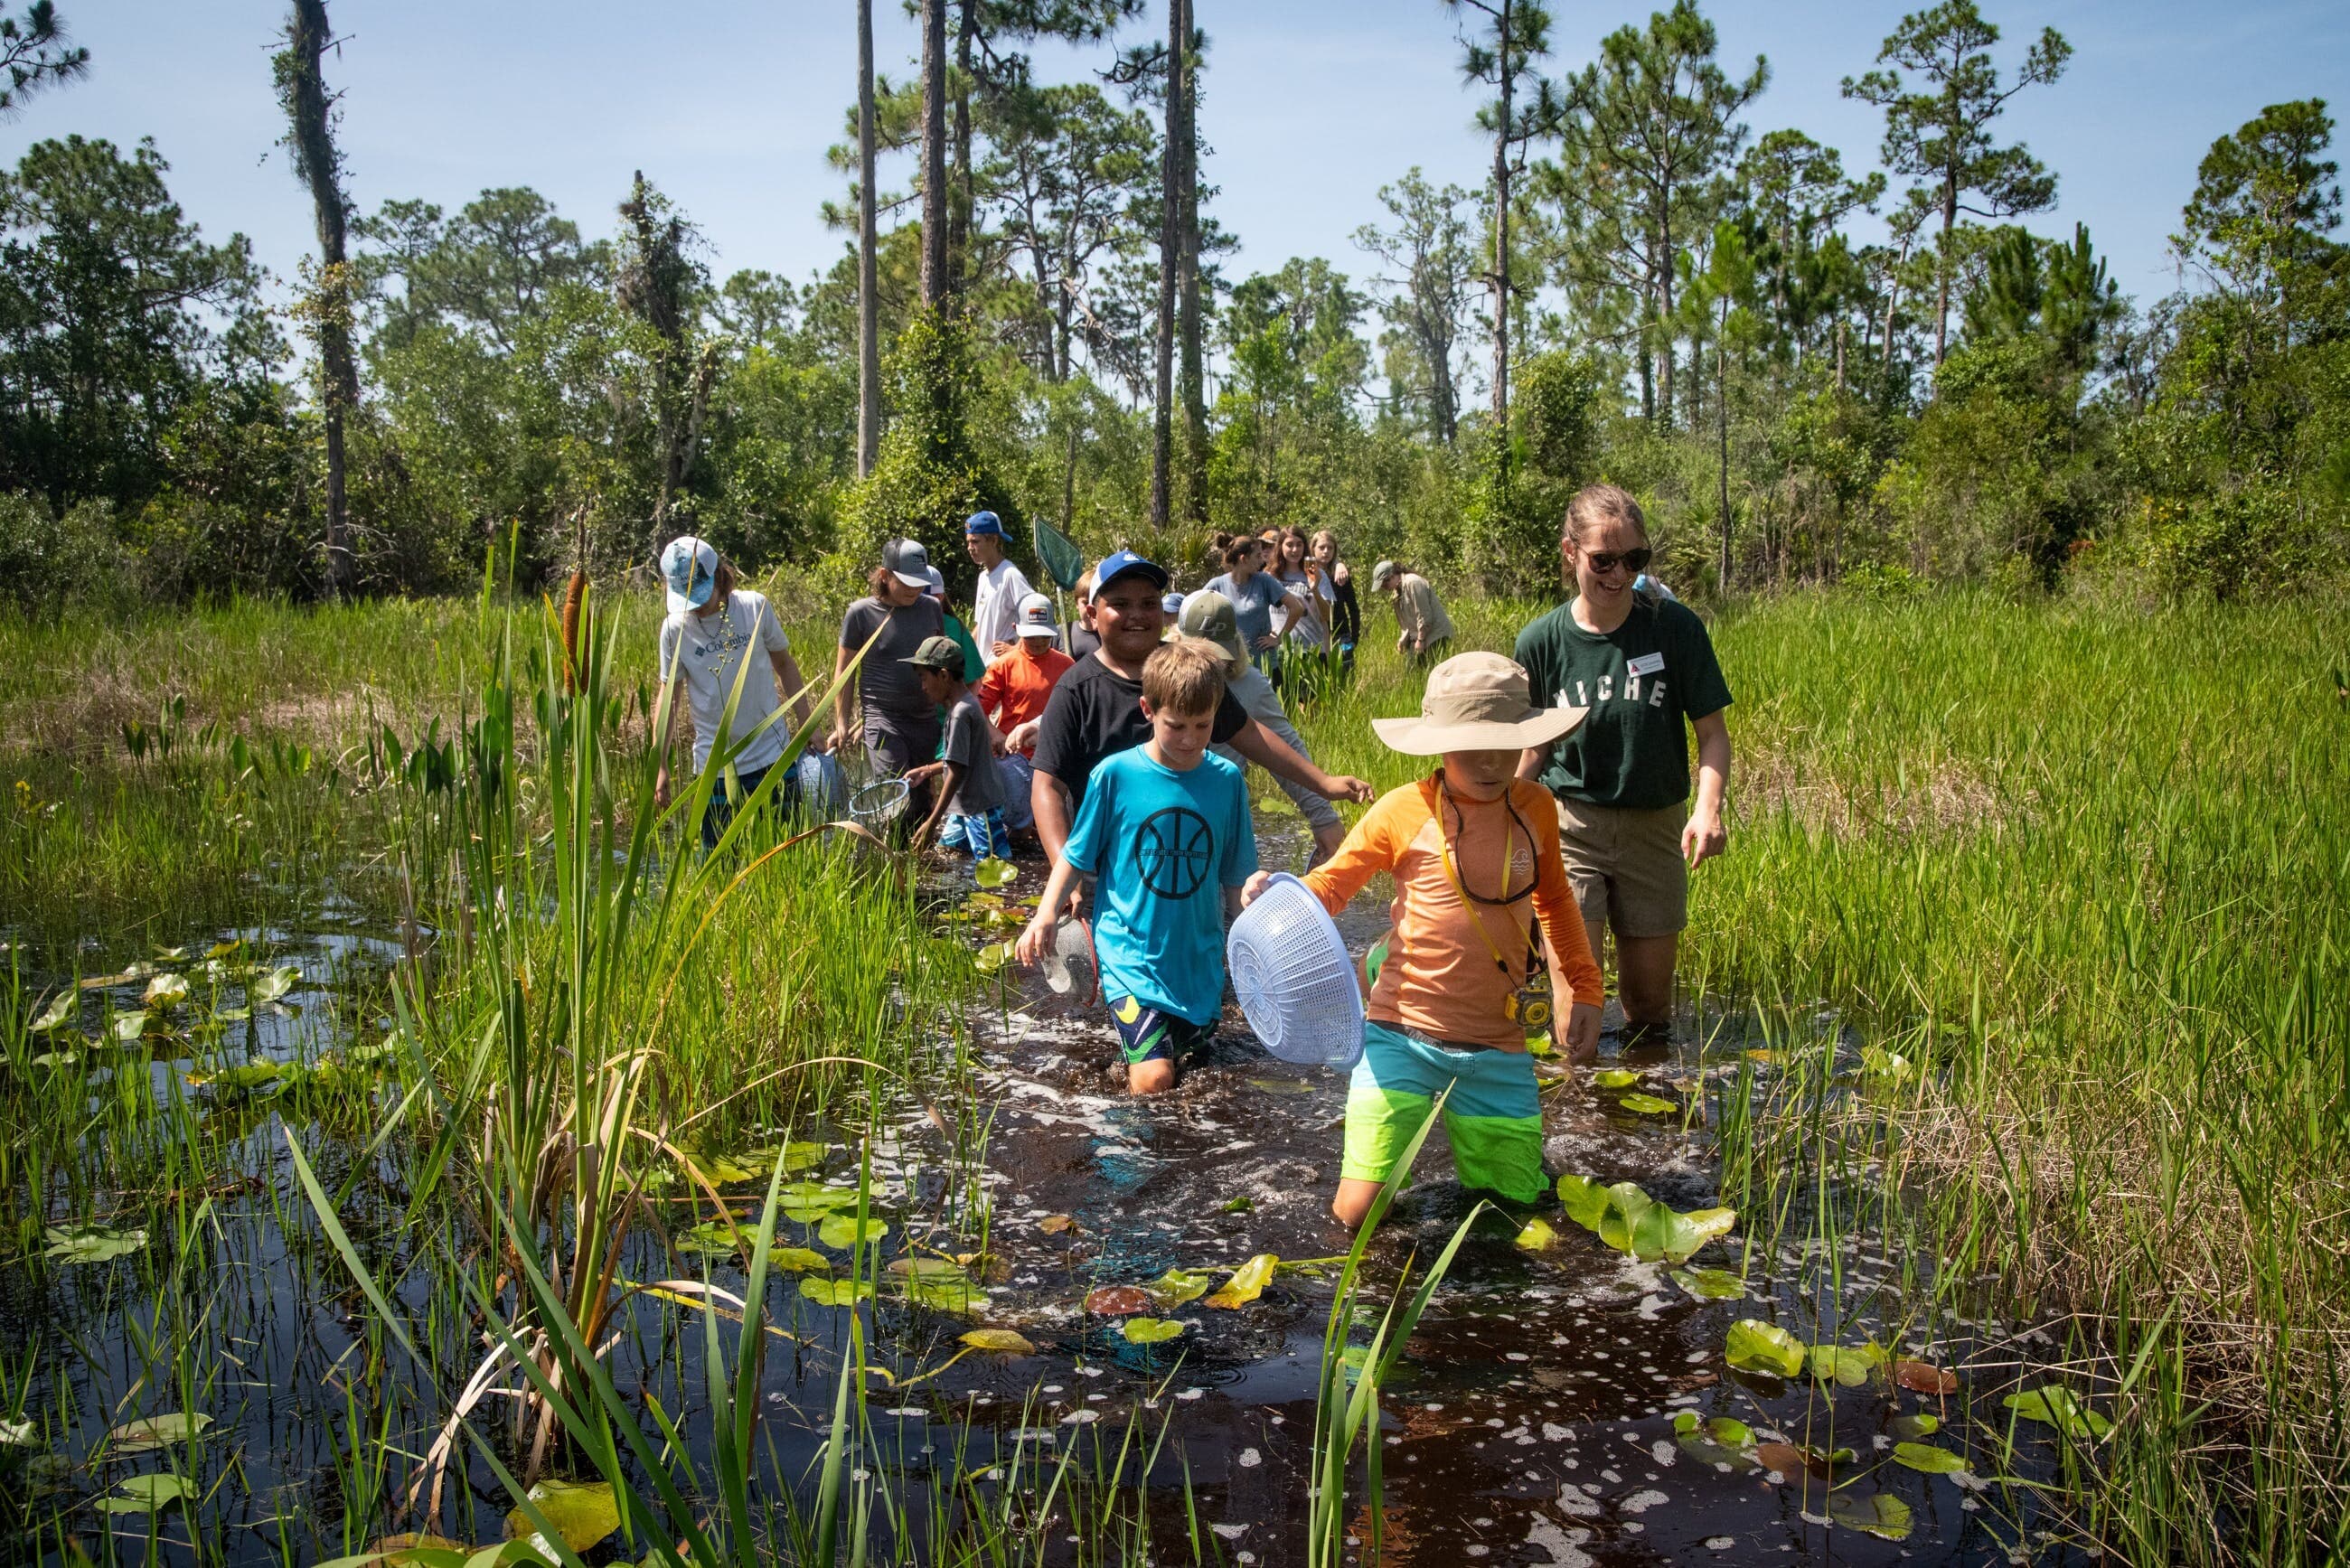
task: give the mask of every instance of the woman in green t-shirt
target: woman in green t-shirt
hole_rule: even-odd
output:
[[[1578,492],[1566,511],[1560,549],[1576,597],[1523,628],[1514,649],[1538,704],[1587,709],[1586,721],[1554,745],[1526,751],[1518,773],[1544,784],[1558,802],[1563,855],[1596,958],[1603,955],[1602,929],[1615,933],[1617,990],[1628,1027],[1641,1034],[1669,1029],[1679,933],[1687,923],[1687,871],[1724,849],[1722,810],[1732,754],[1723,714],[1731,699],[1702,622],[1677,600],[1634,590],[1652,555],[1641,509],[1628,492],[1603,483]],[[1695,732],[1698,766],[1692,803],[1688,736]]]

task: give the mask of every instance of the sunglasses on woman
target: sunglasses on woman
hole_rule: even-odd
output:
[[[1582,558],[1595,575],[1608,575],[1620,566],[1635,575],[1644,572],[1653,558],[1653,552],[1648,548],[1638,548],[1622,553],[1585,552]]]

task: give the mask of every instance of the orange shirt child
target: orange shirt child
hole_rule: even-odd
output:
[[[1559,979],[1576,1002],[1596,1005],[1603,1000],[1603,977],[1592,951],[1561,857],[1557,814],[1548,792],[1533,781],[1514,781],[1505,797],[1481,804],[1443,790],[1441,771],[1383,795],[1357,824],[1335,857],[1302,878],[1334,916],[1379,871],[1394,874],[1390,953],[1366,1002],[1367,1018],[1438,1041],[1523,1053],[1526,1031],[1509,1015],[1509,998],[1525,982],[1531,930],[1537,917],[1565,972]],[[1455,874],[1473,901],[1473,911],[1455,890]],[[1448,873],[1442,852],[1450,840],[1453,869]]]
[[[1040,637],[1021,639],[1014,650],[992,663],[971,691],[983,711],[991,715],[1000,731],[1006,732],[1029,721],[1042,716],[1054,686],[1074,665],[1074,659]],[[1034,757],[1034,744],[1021,749],[1024,754]]]

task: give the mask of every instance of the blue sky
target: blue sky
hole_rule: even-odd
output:
[[[852,0],[627,5],[608,0],[333,0],[332,16],[348,40],[328,79],[345,93],[343,133],[354,198],[364,212],[389,197],[422,197],[453,208],[487,185],[535,185],[591,234],[608,233],[631,171],[639,167],[681,202],[710,240],[718,274],[754,265],[804,279],[838,254],[816,209],[842,187],[823,159],[855,89]],[[1194,0],[1212,43],[1201,114],[1220,216],[1243,244],[1234,275],[1316,253],[1359,275],[1366,268],[1348,236],[1379,214],[1377,188],[1410,167],[1473,187],[1486,161],[1458,76],[1452,20],[1438,0]],[[2033,221],[2052,234],[2085,220],[2125,290],[2148,300],[2175,286],[2163,246],[2209,142],[2272,102],[2315,94],[2350,111],[2350,5],[2257,0],[2215,8],[2159,0],[2042,5],[1985,0],[2009,62],[2043,23],[2059,26],[2076,50],[2065,79],[2021,97],[2004,124],[2059,171],[2061,207]],[[287,276],[311,240],[306,197],[279,151],[268,57],[286,7],[278,0],[63,0],[66,20],[94,54],[92,75],[0,126],[0,155],[11,162],[32,140],[74,132],[130,143],[151,134],[170,163],[174,192],[208,234],[249,234],[264,264]],[[1845,151],[1849,167],[1874,168],[1880,122],[1875,110],[1839,98],[1839,78],[1866,69],[1903,5],[1720,0],[1710,6],[1729,62],[1768,55],[1773,83],[1749,113],[1754,131],[1794,125]],[[1557,5],[1555,72],[1587,60],[1603,31],[1646,16],[1648,8]],[[908,70],[916,32],[895,0],[879,0],[878,59],[892,74]],[[1046,50],[1043,74],[1073,78],[1107,57]]]

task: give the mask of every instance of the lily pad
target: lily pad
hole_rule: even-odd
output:
[[[1671,1278],[1694,1298],[1711,1301],[1745,1299],[1747,1292],[1739,1275],[1725,1270],[1710,1268],[1690,1269],[1684,1268],[1672,1271]]]
[[[248,989],[248,1002],[256,1005],[278,1001],[289,992],[301,977],[299,967],[286,965],[262,971],[255,977]]]
[[[1139,1288],[1163,1311],[1186,1304],[1207,1293],[1214,1280],[1209,1272],[1171,1268],[1157,1280]]]
[[[140,1251],[147,1245],[147,1232],[142,1229],[118,1230],[99,1225],[81,1225],[60,1228],[48,1227],[45,1233],[48,1243],[43,1255],[58,1262],[76,1264],[103,1262]]]
[[[1252,1257],[1234,1272],[1225,1284],[1205,1299],[1205,1305],[1213,1308],[1235,1310],[1257,1299],[1270,1282],[1280,1262],[1276,1254],[1261,1253]]]
[[[136,1453],[187,1440],[213,1425],[213,1417],[201,1412],[192,1414],[172,1413],[138,1419],[112,1428],[108,1435],[117,1453]]]
[[[722,1255],[735,1252],[739,1246],[746,1249],[754,1239],[754,1232],[723,1221],[709,1221],[695,1225],[676,1234],[674,1242],[678,1251],[705,1255]]]
[[[858,1301],[871,1299],[874,1294],[871,1281],[822,1278],[805,1273],[800,1279],[799,1293],[803,1298],[822,1305],[836,1306],[848,1305]]]
[[[1036,1346],[1024,1335],[1015,1331],[1003,1328],[976,1328],[961,1334],[961,1343],[974,1349],[990,1352],[1023,1355],[1035,1355]]]
[[[978,862],[974,869],[974,878],[978,887],[984,889],[998,889],[1011,885],[1017,877],[1017,867],[1009,861],[993,857],[988,857]]]
[[[1883,1347],[1871,1343],[1857,1347],[1825,1345],[1812,1346],[1809,1355],[1810,1369],[1814,1379],[1822,1383],[1834,1382],[1845,1387],[1859,1388],[1867,1386],[1887,1358]]]
[[[76,1017],[79,997],[74,989],[68,988],[59,992],[50,1002],[47,1007],[26,1026],[31,1033],[47,1033],[61,1027]]]
[[[30,1065],[38,1068],[61,1068],[73,1065],[80,1059],[78,1053],[69,1050],[44,1052],[30,1058]]]
[[[619,1511],[614,1486],[608,1482],[575,1482],[548,1478],[533,1486],[525,1495],[573,1552],[584,1552],[602,1542],[619,1528]],[[505,1516],[504,1532],[507,1540],[528,1541],[541,1533],[524,1510],[518,1507]]]
[[[854,1208],[858,1200],[855,1189],[827,1186],[813,1180],[785,1184],[779,1191],[778,1203],[785,1216],[802,1224],[816,1223],[827,1215],[845,1208]]]
[[[1959,1381],[1954,1373],[1917,1360],[1900,1359],[1894,1364],[1894,1379],[1901,1387],[1919,1394],[1947,1396],[1958,1392]]]
[[[1586,1177],[1569,1173],[1561,1177],[1556,1187],[1569,1218],[1598,1234],[1603,1241],[1644,1262],[1663,1261],[1678,1266],[1711,1240],[1735,1228],[1735,1210],[1713,1209],[1681,1213],[1649,1198],[1636,1183],[1623,1182],[1602,1188]]]
[[[2049,1385],[2007,1396],[2002,1403],[2022,1418],[2057,1428],[2068,1437],[2101,1441],[2112,1432],[2112,1422],[2080,1401],[2064,1386]]]
[[[150,1014],[142,1009],[117,1013],[111,1022],[110,1032],[118,1042],[129,1044],[136,1041],[143,1034]]]
[[[21,1447],[33,1446],[36,1440],[36,1429],[31,1419],[13,1420],[0,1417],[0,1445]]]
[[[1077,1223],[1072,1216],[1063,1213],[1046,1215],[1037,1222],[1039,1231],[1047,1235],[1062,1234],[1076,1231],[1078,1228]]]
[[[1139,1286],[1119,1284],[1097,1287],[1089,1292],[1084,1300],[1084,1310],[1087,1314],[1108,1316],[1125,1316],[1148,1313],[1153,1305],[1150,1296]]]
[[[1743,1319],[1731,1325],[1724,1346],[1728,1362],[1733,1368],[1783,1377],[1796,1376],[1803,1371],[1807,1355],[1803,1342],[1785,1330],[1757,1319]]]
[[[889,1265],[889,1272],[898,1280],[908,1300],[915,1304],[944,1313],[965,1314],[984,1303],[985,1295],[961,1263],[946,1258],[908,1257],[896,1260]]]
[[[1557,1239],[1555,1230],[1541,1218],[1530,1219],[1514,1240],[1514,1245],[1521,1250],[1535,1252],[1545,1251],[1555,1244]]]
[[[1591,1080],[1599,1088],[1611,1090],[1628,1088],[1639,1082],[1640,1075],[1635,1071],[1618,1068],[1594,1070]]]
[[[1000,971],[1016,956],[1016,943],[1006,941],[984,946],[979,949],[974,956],[975,967],[983,973],[993,973]]]
[[[1128,1318],[1121,1327],[1121,1333],[1130,1343],[1144,1345],[1159,1343],[1178,1337],[1185,1332],[1186,1325],[1180,1321],[1142,1316]]]
[[[1913,1441],[1898,1441],[1892,1451],[1894,1460],[1908,1469],[1929,1474],[1954,1474],[1966,1472],[1970,1468],[1963,1457],[1938,1446]]]
[[[1890,1541],[1907,1540],[1913,1528],[1913,1514],[1908,1505],[1891,1494],[1880,1491],[1860,1499],[1846,1491],[1831,1492],[1827,1503],[1828,1517],[1832,1523],[1854,1529]]]
[[[1901,1441],[1915,1441],[1932,1436],[1940,1429],[1941,1421],[1934,1416],[1923,1414],[1896,1416],[1887,1426],[1893,1437]]]
[[[818,1224],[817,1235],[824,1245],[837,1249],[847,1249],[880,1241],[889,1234],[890,1225],[885,1220],[868,1217],[860,1227],[855,1216],[847,1213],[833,1213],[826,1216]]]
[[[1863,1047],[1860,1054],[1864,1075],[1886,1084],[1899,1084],[1907,1081],[1917,1074],[1917,1067],[1908,1057],[1881,1046],[1870,1045]]]
[[[120,1514],[159,1512],[171,1505],[192,1500],[199,1495],[192,1483],[184,1478],[168,1471],[131,1475],[123,1480],[116,1491],[98,1500],[95,1506],[103,1512]]]
[[[746,1160],[726,1156],[696,1151],[686,1151],[686,1158],[692,1168],[703,1180],[714,1186],[751,1181],[767,1173],[764,1169],[755,1168]]]
[[[180,1005],[188,1000],[190,992],[189,981],[182,975],[172,973],[161,973],[151,979],[143,992],[142,999],[150,1007],[169,1007]]]
[[[1624,1096],[1617,1103],[1624,1109],[1645,1115],[1665,1115],[1679,1109],[1674,1103],[1651,1095],[1637,1093]]]

